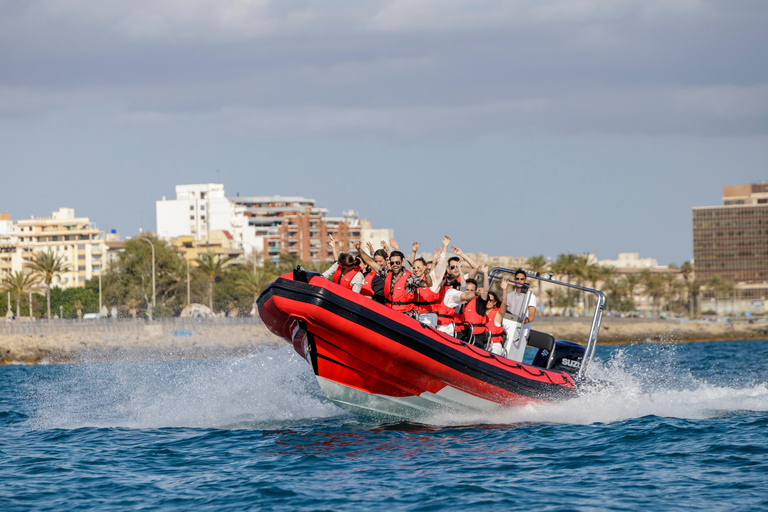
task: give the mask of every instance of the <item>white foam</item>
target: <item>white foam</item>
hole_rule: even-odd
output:
[[[657,352],[651,363],[629,363],[624,350],[617,350],[607,362],[595,361],[589,373],[604,383],[585,387],[579,397],[559,403],[535,403],[524,406],[506,408],[486,414],[440,414],[430,419],[430,424],[441,425],[541,423],[576,424],[610,423],[652,415],[660,417],[698,419],[712,418],[735,412],[747,411],[768,412],[768,384],[764,382],[748,384],[712,384],[696,378],[690,372],[675,367],[676,358],[673,350],[667,349]]]
[[[267,425],[299,422],[303,420],[340,416],[344,414],[322,395],[309,365],[288,346],[280,346],[241,358],[229,359],[150,362],[120,362],[61,366],[39,385],[31,422],[38,428],[118,427],[135,428],[190,427],[197,428],[260,428]]]

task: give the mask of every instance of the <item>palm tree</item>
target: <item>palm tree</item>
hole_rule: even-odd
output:
[[[715,302],[715,314],[718,315],[718,297],[723,286],[723,282],[718,275],[715,275],[707,281],[706,285],[713,293],[714,298]]]
[[[33,260],[27,263],[27,267],[45,283],[47,304],[47,317],[50,322],[51,317],[50,294],[51,284],[55,276],[70,270],[69,266],[64,260],[64,255],[57,256],[51,251],[39,252],[34,254]]]
[[[258,296],[269,284],[273,280],[273,276],[264,269],[256,269],[253,274],[249,273],[244,275],[241,279],[238,280],[237,289],[253,295],[255,303]]]
[[[640,284],[642,280],[642,276],[639,274],[625,274],[624,278],[626,282],[627,288],[630,298],[634,304],[634,300],[637,288]],[[637,309],[636,304],[635,305],[635,309]]]
[[[200,254],[195,260],[200,268],[207,274],[209,285],[209,307],[213,312],[213,286],[217,276],[221,275],[224,265],[231,259],[228,257],[223,257],[211,252]]]
[[[568,253],[558,255],[550,270],[559,276],[565,276],[566,282],[570,284],[570,278],[573,274],[576,260],[576,255]],[[568,300],[567,301],[570,305],[570,288],[567,288],[566,292]]]
[[[36,290],[38,282],[38,276],[17,271],[10,274],[6,275],[2,283],[2,289],[15,293],[17,300],[16,317],[20,319],[20,306],[21,300],[24,295]],[[32,316],[31,303],[30,304],[30,317]]]
[[[538,255],[527,258],[526,265],[529,270],[536,272],[540,274],[544,272],[548,265],[546,258],[542,255]],[[538,297],[542,297],[542,281],[537,279],[538,283],[537,285],[538,289]]]

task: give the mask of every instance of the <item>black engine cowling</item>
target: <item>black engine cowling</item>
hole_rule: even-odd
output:
[[[585,352],[585,347],[573,342],[565,340],[557,340],[548,347],[539,348],[531,365],[543,368],[559,371],[564,371],[573,374],[578,373],[581,367]]]

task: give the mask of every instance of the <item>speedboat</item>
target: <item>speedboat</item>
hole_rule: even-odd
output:
[[[297,353],[309,363],[324,394],[336,405],[358,415],[395,421],[423,422],[438,412],[486,412],[538,402],[554,402],[576,397],[593,355],[606,298],[598,291],[552,280],[552,274],[547,282],[591,292],[598,298],[588,342],[585,346],[565,340],[557,340],[550,334],[532,330],[527,338],[518,336],[520,329],[509,329],[504,354],[495,354],[441,332],[425,322],[392,309],[326,279],[319,274],[299,268],[279,277],[264,290],[257,300],[259,315],[270,331],[293,345]],[[531,363],[523,364],[521,356],[512,356],[514,345],[539,349]],[[497,287],[502,277],[515,274],[513,270],[497,268],[490,273],[490,289]],[[533,279],[543,279],[537,273],[527,272]]]

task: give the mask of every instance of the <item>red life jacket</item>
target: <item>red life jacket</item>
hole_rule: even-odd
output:
[[[413,296],[413,309],[418,313],[425,313],[434,312],[439,309],[440,295],[438,292],[433,292],[430,288],[420,287],[415,290]]]
[[[471,326],[473,334],[477,335],[487,331],[487,316],[478,314],[476,310],[478,297],[473,297],[465,306],[462,315],[462,322],[466,325]]]
[[[376,275],[376,271],[371,271],[363,277],[365,277],[363,285],[361,289],[360,294],[366,296],[371,297],[375,294],[372,288],[372,283],[373,279]]]
[[[414,294],[407,293],[405,289],[406,282],[411,273],[410,271],[404,270],[402,275],[393,285],[392,281],[394,275],[391,271],[387,273],[385,280],[384,289],[385,305],[396,311],[405,312],[410,311],[413,307],[412,300]]]
[[[451,288],[446,286],[442,288],[439,294],[439,300],[437,312],[438,320],[438,325],[447,325],[451,323],[460,323],[460,315],[456,314],[456,308],[446,306],[444,302],[446,291]]]
[[[333,282],[337,283],[346,288],[351,290],[352,286],[351,281],[356,276],[358,272],[361,272],[361,268],[357,266],[342,275],[343,268],[339,265],[336,270],[333,277]]]
[[[488,320],[486,326],[490,334],[491,342],[494,343],[501,343],[503,340],[504,327],[495,325],[495,318],[499,308],[495,308],[488,312],[486,316]]]

